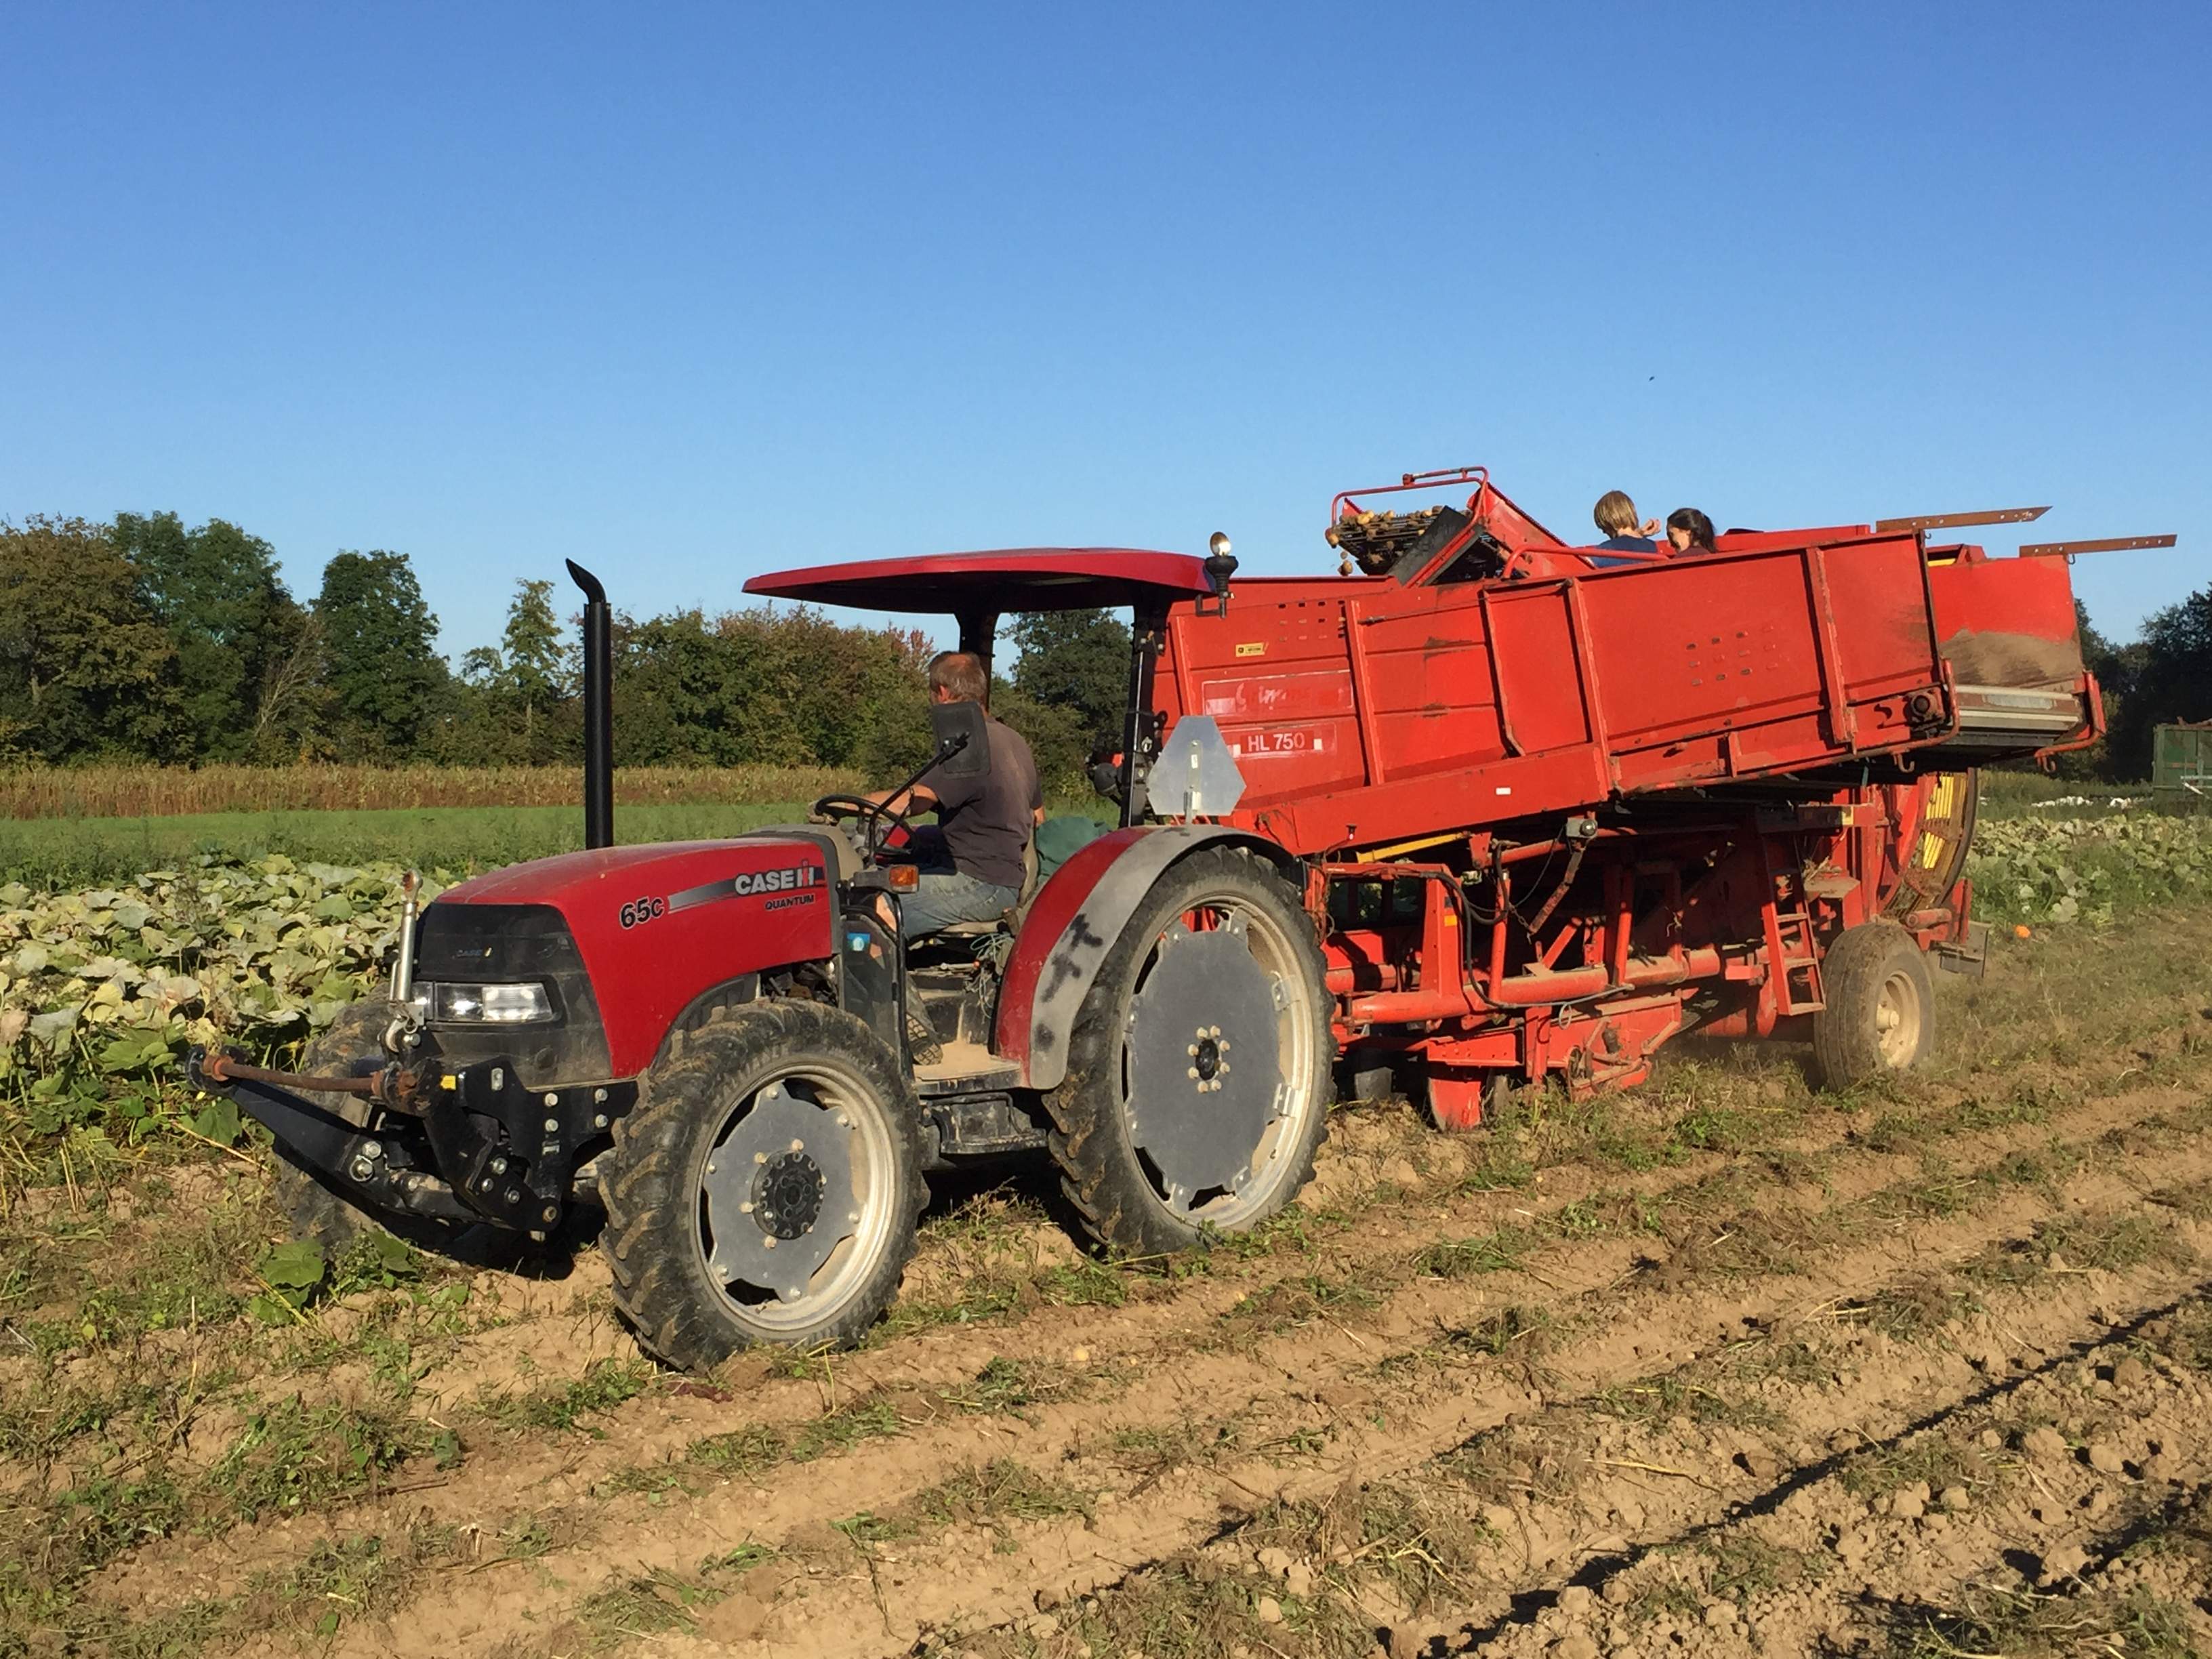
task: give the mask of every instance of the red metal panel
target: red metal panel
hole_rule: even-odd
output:
[[[1927,567],[1916,537],[1899,537],[1823,544],[1823,567],[1833,604],[1844,680],[1853,700],[1914,689],[1928,682],[1927,663],[1937,650]]]
[[[1929,624],[1923,571],[1914,538],[1898,536],[1828,548],[1820,554],[1820,582],[1806,549],[1742,556],[1706,556],[1628,573],[1630,580],[1585,580],[1578,588],[1603,676],[1600,714],[1616,750],[1667,744],[1729,730],[1744,731],[1845,700],[1853,705],[1936,684],[1941,678]],[[1806,764],[1847,744],[1824,738],[1796,760]],[[1888,736],[1863,735],[1861,746],[1903,742],[1908,734],[1900,721]]]
[[[748,840],[623,847],[558,855],[480,876],[441,894],[437,903],[545,904],[559,908],[575,939],[605,1020],[614,1076],[634,1077],[648,1065],[675,1018],[703,991],[748,973],[833,956],[834,890],[819,848],[808,841]]]
[[[1498,821],[1531,814],[1573,811],[1607,799],[1609,787],[1596,747],[1584,744],[1548,753],[1508,758],[1437,777],[1419,778],[1272,805],[1249,814],[1240,808],[1232,821],[1249,823],[1296,854],[1305,854],[1352,846],[1372,847],[1461,825]]]
[[[1942,653],[1961,684],[2034,685],[2069,682],[2082,671],[2069,574],[2062,560],[2003,559],[1931,567],[1928,574]]]
[[[1845,686],[1834,605],[1826,574],[1826,556],[1824,549],[1814,548],[1805,551],[1806,574],[1812,600],[1816,651],[1821,675],[1829,739],[1838,749],[1855,751],[1858,747],[1856,724]]]
[[[1524,587],[1492,587],[1487,604],[1499,686],[1510,710],[1516,743],[1527,755],[1589,743],[1594,733],[1577,665],[1571,622],[1567,613],[1565,584]]]
[[[1605,663],[1612,696],[1604,715],[1618,744],[1663,743],[1688,726],[1716,726],[1751,721],[1777,709],[1819,701],[1822,691],[1818,656],[1813,646],[1803,572],[1794,554],[1746,558],[1683,560],[1635,572],[1632,581],[1587,582],[1583,594],[1594,647]]]
[[[1143,826],[1117,830],[1084,846],[1059,868],[1036,896],[1018,933],[1002,978],[994,1053],[1027,1071],[1031,1040],[1030,1013],[1048,957],[1085,902],[1126,848],[1153,831]]]
[[[1248,805],[1312,791],[1358,787],[1364,779],[1344,616],[1346,603],[1338,592],[1348,584],[1279,584],[1277,597],[1250,598],[1241,584],[1229,617],[1200,617],[1183,611],[1169,618],[1168,641],[1155,702],[1172,720],[1188,711],[1216,720],[1246,779]]]
[[[1345,642],[1349,661],[1353,723],[1358,743],[1361,781],[1369,782],[1378,781],[1382,775],[1383,743],[1377,726],[1376,697],[1371,676],[1364,606],[1355,599],[1344,606]]]
[[[1816,710],[1777,719],[1770,719],[1721,732],[1680,738],[1668,743],[1615,752],[1618,786],[1624,793],[1680,787],[1694,783],[1799,769],[1842,755],[1830,740],[1826,714]],[[1874,747],[1899,747],[1910,733],[1903,702],[1877,706],[1870,732],[1881,739]]]
[[[1283,660],[1268,672],[1244,673],[1206,670],[1194,664],[1189,671],[1197,687],[1196,712],[1213,717],[1224,730],[1269,722],[1327,720],[1352,715],[1355,703],[1352,678],[1342,662]]]

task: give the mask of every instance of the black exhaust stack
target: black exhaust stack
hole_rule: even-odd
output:
[[[586,597],[582,628],[583,659],[585,846],[592,850],[614,845],[611,692],[611,614],[602,582],[572,560],[568,560],[568,572]]]

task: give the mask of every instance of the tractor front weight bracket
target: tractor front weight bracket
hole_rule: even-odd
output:
[[[262,1072],[223,1052],[195,1049],[188,1059],[187,1079],[203,1091],[225,1095],[268,1129],[289,1157],[369,1207],[542,1233],[557,1224],[565,1212],[580,1148],[608,1134],[612,1121],[634,1103],[634,1085],[606,1083],[537,1091],[524,1085],[514,1060],[502,1056],[452,1069],[433,1061],[421,1066],[374,1129],[356,1127],[296,1091],[331,1081]]]
[[[443,1174],[454,1182],[463,1198],[492,1220],[527,1231],[544,1231],[558,1223],[567,1205],[577,1152],[587,1141],[605,1136],[612,1121],[634,1102],[635,1085],[609,1084],[536,1091],[524,1085],[514,1060],[502,1056],[443,1073],[434,1086],[442,1101],[426,1101],[423,1122]]]

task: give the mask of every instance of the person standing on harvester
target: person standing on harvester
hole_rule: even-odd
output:
[[[938,833],[921,835],[920,886],[901,903],[902,932],[912,941],[959,921],[994,920],[1020,901],[1031,836],[1043,817],[1041,786],[1031,750],[1021,735],[988,714],[988,681],[981,662],[973,653],[942,652],[929,662],[927,675],[933,703],[972,702],[984,707],[990,766],[978,776],[933,778],[913,786],[908,796],[890,802],[888,791],[872,797],[904,813],[933,809],[939,818]]]
[[[1655,537],[1659,527],[1656,520],[1640,522],[1632,498],[1617,489],[1601,496],[1592,513],[1596,526],[1606,533],[1606,539],[1595,544],[1600,551],[1650,554],[1658,550]],[[1589,562],[1593,568],[1605,568],[1640,562],[1632,559],[1591,557]]]

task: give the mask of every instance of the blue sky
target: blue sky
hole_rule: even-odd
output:
[[[452,654],[495,635],[513,582],[579,557],[634,611],[733,605],[747,574],[823,559],[1036,543],[1201,547],[1218,526],[1255,571],[1331,568],[1320,533],[1331,492],[1417,469],[1479,461],[1539,517],[1572,533],[1601,489],[1626,487],[1648,513],[1699,504],[1723,525],[1802,524],[2051,501],[2035,539],[2178,530],[2179,550],[2080,561],[2075,583],[2108,633],[2206,583],[2212,430],[2212,9],[2196,6],[1049,7],[70,6],[0,13],[9,111],[0,136],[0,516],[163,509],[231,519],[274,542],[303,596],[335,550],[384,546],[412,555]]]

